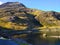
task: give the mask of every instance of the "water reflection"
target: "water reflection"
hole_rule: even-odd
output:
[[[60,45],[60,39],[58,39],[55,43],[55,45]]]
[[[42,36],[44,36],[40,38],[40,45],[60,45],[60,29],[49,29],[51,30],[46,29],[49,31],[44,30],[40,32],[42,32]]]

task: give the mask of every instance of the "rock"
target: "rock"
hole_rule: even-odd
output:
[[[21,7],[25,8],[26,6],[25,7],[22,3],[16,2],[8,2],[6,3],[5,3],[1,5],[0,4],[0,8],[11,7],[15,7],[13,8],[17,7]]]

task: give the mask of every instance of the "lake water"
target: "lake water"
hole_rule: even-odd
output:
[[[0,39],[0,45],[33,45],[28,43],[22,39],[11,39],[13,40],[9,39],[6,39],[2,37]]]
[[[18,44],[10,40],[6,40],[0,39],[0,45],[18,45]]]
[[[26,41],[23,41],[22,39],[13,39],[13,40],[10,40],[10,39],[8,40],[7,39],[2,39],[2,38],[0,38],[0,45],[20,45],[21,44],[22,45],[21,43],[25,43],[26,45],[28,44],[28,45],[32,45],[32,44],[27,43]],[[52,38],[50,37],[50,38],[46,38],[46,39],[45,38],[40,39],[39,44],[34,44],[34,45],[60,45],[60,39],[57,38],[55,39],[55,38]],[[35,40],[35,43],[38,43],[36,42],[37,40]],[[19,43],[16,42],[19,42]],[[20,43],[20,44],[19,43]]]

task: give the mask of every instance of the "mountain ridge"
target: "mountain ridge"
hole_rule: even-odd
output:
[[[31,14],[31,12],[32,10],[28,8],[24,7],[24,5],[20,6],[17,7],[17,5],[20,5],[20,3],[16,3],[16,2],[10,2],[9,4],[5,3],[0,6],[3,6],[4,5],[7,6],[7,7],[0,8],[0,16],[1,18],[0,18],[0,26],[2,26],[2,27],[10,28],[14,30],[23,30],[23,29],[28,29],[29,30],[35,28],[35,27],[39,27],[41,24],[35,19],[35,16],[33,14]],[[3,26],[4,24],[5,26]],[[14,5],[16,5],[14,6]],[[10,7],[10,6],[12,6]],[[6,4],[7,4],[7,5]],[[13,8],[12,7],[13,7]],[[24,7],[24,8],[23,7]]]
[[[32,29],[45,26],[49,27],[50,26],[59,26],[60,24],[60,13],[59,12],[51,11],[45,11],[34,9],[29,8],[24,5],[24,4],[17,2],[9,2],[5,3],[1,5],[0,6],[1,7],[3,8],[0,8],[0,26],[13,29],[15,30],[16,28],[16,30],[20,29],[18,30],[23,29]],[[3,26],[4,25],[6,26]]]
[[[17,2],[8,2],[6,3],[2,3],[4,4],[0,5],[0,8],[9,7],[11,8],[13,6],[20,7],[18,6],[23,7],[27,7],[21,3]]]

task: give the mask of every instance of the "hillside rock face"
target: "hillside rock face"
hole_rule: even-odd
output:
[[[44,11],[33,9],[28,8],[24,5],[22,3],[16,2],[9,2],[5,3],[1,5],[0,6],[0,26],[5,27],[11,29],[19,30],[24,29],[29,29],[27,30],[33,29],[38,27],[49,26],[47,27],[52,26],[60,26],[60,13],[59,12],[51,11]],[[4,25],[6,26],[3,26]]]
[[[38,16],[37,14],[35,18],[39,21],[42,23],[40,24],[43,24],[45,26],[60,26],[60,13],[59,12],[51,11],[40,11],[40,13],[38,13]]]
[[[0,4],[0,8],[11,7],[15,7],[13,8],[17,7],[15,8],[19,7],[24,8],[26,7],[21,3],[17,2],[8,2],[6,3],[5,3],[1,5]]]
[[[8,2],[6,3],[5,3],[1,5],[0,6],[0,19],[1,23],[0,21],[0,26],[11,29],[20,30],[29,29],[27,30],[34,29],[36,27],[42,26],[42,24],[41,24],[36,20],[34,15],[32,14],[31,13],[32,10],[28,8],[21,3],[17,2]],[[4,25],[6,26],[3,26]]]

